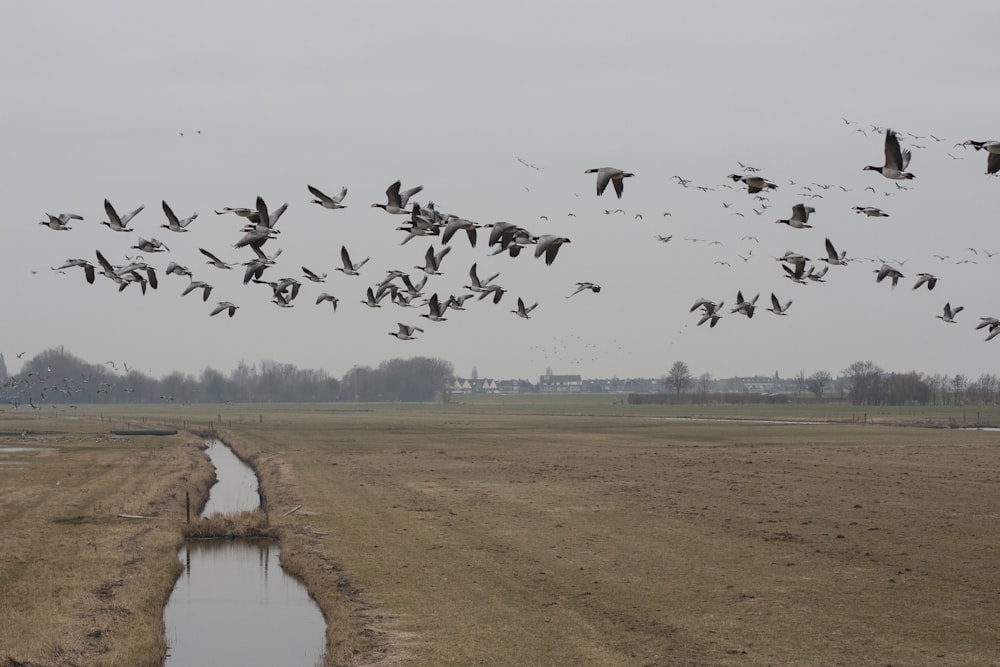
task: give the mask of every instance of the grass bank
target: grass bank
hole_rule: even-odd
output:
[[[182,540],[186,491],[198,503],[212,481],[212,469],[199,450],[199,438],[136,438],[111,436],[105,425],[91,417],[71,418],[3,413],[0,417],[0,447],[29,448],[25,451],[0,451],[0,614],[0,664],[160,666],[167,651],[161,609],[181,569],[176,554]]]

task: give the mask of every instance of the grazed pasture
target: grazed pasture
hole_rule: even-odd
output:
[[[696,408],[614,405],[606,398],[535,403],[510,400],[415,406],[177,406],[134,409],[149,421],[214,427],[260,470],[273,525],[282,534],[284,562],[307,583],[330,621],[328,664],[469,665],[752,665],[785,664],[850,665],[995,665],[1000,629],[1000,433],[851,423],[801,425],[666,420],[661,417]],[[1,544],[16,524],[27,552],[50,548],[5,508]],[[110,465],[122,466],[153,451],[185,448],[185,439],[136,447]],[[744,407],[735,416],[807,417]],[[0,471],[7,482],[40,496],[18,473]],[[927,416],[912,411],[883,418],[924,423]],[[58,565],[48,560],[20,565],[23,570],[42,571]],[[18,648],[18,637],[0,629],[0,646]],[[68,455],[61,451],[38,461],[38,471]],[[127,664],[107,654],[86,664]],[[147,549],[170,552],[176,543],[165,540]],[[82,515],[100,515],[103,506],[73,510]],[[142,466],[131,465],[128,479],[142,479]],[[10,594],[9,573],[1,579],[3,600]],[[35,653],[4,648],[12,657],[33,657]],[[933,419],[962,420],[956,410]],[[42,654],[42,664],[68,664]],[[44,513],[32,517],[32,526],[46,521]],[[830,417],[814,405],[811,416]]]

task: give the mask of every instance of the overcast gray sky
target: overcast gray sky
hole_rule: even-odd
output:
[[[995,90],[997,48],[982,28],[1000,23],[996,2],[933,3],[663,2],[569,2],[275,3],[232,0],[208,3],[20,2],[8,7],[0,33],[0,62],[5,98],[2,166],[8,234],[0,276],[5,287],[2,350],[13,373],[24,358],[57,344],[95,364],[112,359],[156,376],[268,359],[343,374],[353,366],[418,355],[449,359],[460,376],[537,378],[546,369],[592,377],[662,376],[676,359],[717,377],[826,370],[835,374],[856,360],[871,359],[887,370],[956,373],[1000,372],[1000,340],[985,344],[978,318],[1000,315],[995,282],[1000,264],[996,214],[1000,180],[985,176],[986,156],[954,145],[968,139],[1000,139]],[[490,256],[483,236],[474,250],[459,236],[425,293],[460,294],[472,262],[510,291],[499,304],[472,302],[440,323],[419,317],[427,308],[365,307],[363,293],[390,269],[407,269],[417,279],[429,242],[418,238],[401,247],[403,218],[372,207],[396,179],[426,188],[414,199],[481,223],[505,221],[571,238],[550,267],[531,254]],[[290,205],[266,251],[284,250],[265,278],[302,277],[301,266],[331,274],[323,286],[306,282],[291,310],[271,304],[269,289],[205,264],[199,246],[232,261],[246,261],[252,253],[234,248],[242,219],[212,213],[223,206],[253,206],[256,197]],[[180,298],[187,278],[160,275],[160,288],[145,295],[101,278],[89,286],[78,269],[52,272],[66,258],[95,259],[95,249],[121,263],[139,237],[161,239],[172,251],[145,258],[160,269],[175,260],[215,287],[208,305],[195,294]],[[820,258],[826,236],[858,262],[830,269],[824,284],[794,285],[773,258],[789,249]],[[907,191],[863,166],[882,164],[883,138],[871,126],[896,128],[913,154]],[[725,187],[741,160],[778,185],[765,212],[745,190]],[[622,199],[597,195],[590,167],[631,170]],[[101,226],[105,196],[122,212],[144,205],[127,235]],[[724,317],[712,330],[688,308],[699,296],[726,302]],[[343,211],[311,205],[306,183],[331,193],[349,187]],[[775,225],[797,202],[815,206],[811,230]],[[874,282],[875,258],[892,259],[906,276],[896,288]],[[164,198],[180,216],[200,213],[185,235],[162,229]],[[36,224],[47,213],[81,213],[70,232],[56,232]],[[753,320],[729,312],[737,292],[761,295]],[[338,273],[340,245],[368,263],[357,278]],[[765,311],[771,292],[794,302],[786,318]],[[426,330],[413,342],[388,336],[400,321]],[[933,292],[910,290],[919,271],[942,278]],[[207,316],[219,299],[242,306],[234,318]],[[966,308],[952,325],[935,318],[947,301]],[[518,296],[539,306],[526,321],[511,313]],[[851,211],[853,205],[878,205],[892,217],[866,218]],[[567,298],[579,280],[597,282],[604,290]],[[338,310],[312,303],[322,290],[341,298]]]

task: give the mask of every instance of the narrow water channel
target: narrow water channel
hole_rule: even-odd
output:
[[[184,568],[165,609],[166,638],[170,648],[165,665],[169,667],[192,667],[206,665],[274,666],[279,665],[310,667],[321,665],[325,647],[325,622],[318,607],[301,584],[283,571],[278,560],[279,549],[275,542],[261,540],[189,540],[179,553]],[[259,503],[256,474],[220,442],[211,440],[207,452],[216,468],[218,481],[212,488],[203,516],[255,509]]]

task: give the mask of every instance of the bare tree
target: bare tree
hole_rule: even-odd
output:
[[[807,388],[808,384],[808,379],[806,375],[804,370],[800,370],[797,374],[794,379],[796,394],[798,397]]]
[[[677,361],[672,366],[667,377],[666,384],[674,389],[677,396],[679,396],[681,392],[691,384],[692,380],[691,372],[687,364],[682,361]]]
[[[823,394],[831,381],[831,375],[825,371],[817,371],[810,376],[807,381],[807,387],[809,391],[815,395],[816,399],[822,399]]]

